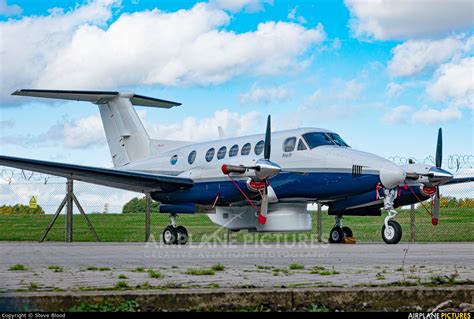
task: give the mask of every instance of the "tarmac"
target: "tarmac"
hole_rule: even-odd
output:
[[[443,285],[470,284],[474,279],[474,243],[403,243],[395,245],[359,243],[355,244],[315,244],[303,243],[281,244],[194,244],[183,246],[166,246],[156,243],[116,243],[0,242],[0,293],[31,292],[113,290],[122,285],[124,289],[158,288],[163,289],[195,289],[218,288],[233,289],[250,288],[254,289],[340,287],[384,287],[392,285]],[[25,266],[26,270],[10,270],[15,263]],[[210,271],[217,263],[223,265]]]

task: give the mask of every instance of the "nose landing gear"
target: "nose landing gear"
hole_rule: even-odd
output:
[[[170,214],[171,225],[168,226],[163,230],[162,237],[164,244],[169,245],[185,245],[188,241],[188,234],[187,229],[183,226],[176,226],[176,214],[172,214],[171,216]]]
[[[383,200],[384,204],[384,208],[387,212],[388,216],[385,218],[381,233],[383,239],[385,243],[390,244],[397,244],[401,240],[402,236],[402,227],[397,221],[393,220],[398,213],[394,208],[394,202],[397,196],[397,188],[391,189],[384,189],[384,196]]]

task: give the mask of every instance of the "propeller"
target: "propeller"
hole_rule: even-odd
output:
[[[407,180],[414,180],[416,181],[423,177],[427,177],[427,179],[421,181],[425,186],[430,187],[434,187],[435,189],[434,195],[432,201],[432,224],[437,225],[439,220],[440,210],[440,193],[439,186],[443,185],[453,179],[453,175],[449,172],[441,168],[442,162],[443,149],[442,128],[439,128],[436,147],[435,162],[435,167],[430,167],[427,173],[407,172],[406,177]]]
[[[263,182],[264,185],[263,190],[260,210],[258,213],[258,222],[261,224],[265,224],[268,211],[268,186],[269,188],[268,180],[281,172],[281,167],[270,160],[271,154],[271,116],[268,114],[264,144],[264,158],[256,161],[255,166],[250,166],[222,165],[222,172],[227,175],[231,173],[237,173],[242,174],[249,170],[255,170],[255,175],[259,181]]]
[[[437,225],[439,220],[440,210],[440,198],[439,183],[436,187],[436,190],[435,195],[433,199],[432,206],[432,223],[433,225]],[[441,169],[442,161],[442,144],[443,146],[442,137],[442,128],[439,128],[438,135],[436,151],[435,158],[435,162],[436,168]],[[452,179],[452,174],[451,177]]]

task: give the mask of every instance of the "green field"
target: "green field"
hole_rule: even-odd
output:
[[[441,241],[474,241],[474,208],[446,208],[441,211],[440,223],[436,227],[431,225],[431,217],[422,209],[416,211],[416,241],[422,242]],[[90,219],[102,241],[113,242],[123,242],[144,241],[145,218],[144,214],[88,214]],[[50,220],[52,215],[0,215],[0,241],[37,241]],[[192,242],[226,241],[227,231],[216,226],[204,215],[179,215],[178,224],[186,226],[190,234],[190,238]],[[232,233],[232,239],[236,242],[294,242],[316,240],[316,214],[313,214],[313,231],[309,233],[266,233],[260,234],[243,231]],[[381,242],[381,228],[385,215],[375,217],[344,217],[344,225],[351,227],[357,241]],[[74,241],[93,241],[93,238],[80,215],[74,214]],[[161,231],[168,223],[168,215],[160,214],[152,214],[152,233],[157,240],[161,240]],[[64,241],[65,225],[64,215],[61,215],[46,239],[48,241]],[[403,228],[403,241],[408,241],[410,237],[410,211],[402,211],[397,218]],[[329,231],[334,224],[334,219],[323,212],[323,239],[327,241]]]

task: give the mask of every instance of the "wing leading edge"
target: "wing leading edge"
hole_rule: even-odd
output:
[[[192,187],[194,183],[191,179],[172,176],[150,174],[138,172],[93,167],[70,164],[50,162],[38,160],[4,156],[0,156],[0,165],[38,172],[61,177],[70,178],[80,181],[132,191],[145,193],[152,192],[167,192]]]

